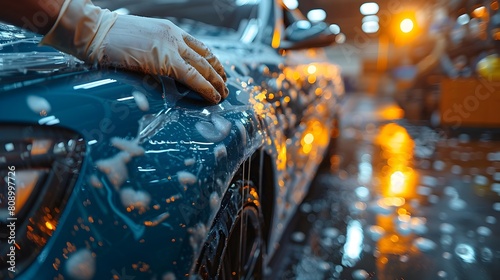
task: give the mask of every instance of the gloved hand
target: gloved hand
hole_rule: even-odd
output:
[[[45,45],[49,45],[89,63],[143,72],[150,74],[167,75],[185,84],[202,95],[206,99],[213,103],[217,103],[228,95],[228,90],[225,85],[226,77],[224,70],[220,62],[208,48],[201,42],[185,32],[168,20],[117,14],[108,10],[97,7],[89,0],[65,0],[56,22],[50,31],[46,34],[41,43]]]

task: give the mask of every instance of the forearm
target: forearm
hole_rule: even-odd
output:
[[[49,31],[56,21],[64,0],[9,0],[7,1],[3,1],[2,5],[2,9],[0,9],[0,21],[6,22],[30,30],[30,31],[44,35]]]

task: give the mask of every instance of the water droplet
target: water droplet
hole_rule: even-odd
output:
[[[489,166],[486,170],[487,174],[495,176],[495,171],[496,171],[495,167],[490,166],[490,168]],[[493,179],[495,180],[494,176]]]
[[[495,183],[491,185],[491,187],[492,191],[499,193],[500,193],[500,183]]]
[[[304,241],[305,239],[305,234],[303,232],[297,231],[292,234],[291,239],[295,242],[300,243]]]
[[[358,202],[360,201],[356,202],[354,207],[355,207],[356,210],[362,211],[366,210],[367,206],[366,203],[362,202]]]
[[[479,235],[484,236],[490,236],[492,233],[491,229],[488,228],[484,226],[481,226],[476,229],[478,230],[476,230]]]
[[[379,226],[375,225],[371,226],[370,226],[368,231],[369,235],[373,241],[378,241],[385,233],[385,229]]]
[[[300,208],[303,213],[310,213],[312,210],[312,206],[308,203],[303,203]]]
[[[358,280],[368,279],[369,275],[369,273],[364,270],[360,269],[353,271],[352,274],[353,279]]]
[[[429,239],[421,237],[418,238],[417,238],[413,241],[413,245],[421,251],[424,252],[430,251],[435,249],[436,247],[436,243]]]
[[[388,215],[392,213],[393,211],[393,207],[390,206],[385,203],[384,199],[378,199],[380,200],[371,203],[369,209],[375,213],[382,215]]]
[[[450,199],[448,206],[449,204],[450,209],[457,211],[462,210],[465,208],[466,208],[467,204],[465,201],[459,198],[455,198],[451,200]]]
[[[479,175],[474,177],[474,183],[478,185],[485,186],[488,184],[488,180],[485,176]]]
[[[345,235],[339,235],[337,239],[337,240],[339,243],[343,243],[347,240],[346,239]]]
[[[485,220],[487,222],[485,223],[492,224],[496,224],[497,219],[493,216],[487,216]]]
[[[330,264],[325,261],[319,261],[319,264],[318,265],[320,270],[323,271],[327,271],[331,268]]]
[[[443,246],[449,246],[453,243],[453,239],[451,235],[444,234],[441,238],[440,241]]]
[[[438,196],[436,195],[430,195],[428,198],[429,203],[433,204],[437,204],[439,201],[440,200]]]
[[[497,202],[493,204],[493,208],[495,211],[499,211],[500,213],[500,202]]]
[[[397,227],[397,231],[402,235],[408,235],[412,230],[410,226],[410,224],[406,223],[402,222],[404,223],[399,223]]]
[[[401,263],[402,262],[404,263],[408,262],[409,258],[409,256],[407,255],[401,255],[399,259]]]
[[[417,192],[419,195],[426,196],[430,195],[432,193],[432,189],[429,187],[423,186],[419,186],[417,190]]]
[[[463,133],[458,136],[458,141],[461,143],[468,143],[470,140],[470,136],[467,134],[463,134]]]
[[[446,223],[442,223],[440,226],[440,231],[444,234],[453,234],[451,233],[455,232],[455,228],[452,224]]]
[[[447,277],[447,273],[444,271],[440,271],[436,274],[441,278],[446,278]]]
[[[443,171],[445,169],[446,165],[443,161],[438,160],[433,163],[433,168],[438,171]]]
[[[340,233],[341,232],[337,229],[332,227],[328,227],[330,228],[325,228],[323,231],[323,235],[324,237],[333,239],[337,237]]]
[[[437,178],[430,176],[425,175],[422,179],[422,184],[431,187],[436,187],[438,185],[438,181]]]
[[[361,186],[357,188],[356,188],[355,192],[358,197],[361,201],[367,201],[370,197],[370,192],[367,187]]]
[[[464,243],[461,243],[457,245],[455,249],[455,253],[460,259],[466,263],[473,263],[476,261],[475,257],[475,253],[473,247],[469,245]]]
[[[453,165],[451,169],[451,172],[456,175],[458,175],[462,173],[462,167],[461,167],[457,165]]]
[[[493,177],[494,180],[496,181],[500,181],[500,172],[495,172],[494,176]]]
[[[411,220],[410,225],[411,223],[411,228],[415,233],[419,234],[423,234],[427,232],[426,219],[424,218],[413,217]]]
[[[483,260],[485,262],[490,262],[493,258],[493,252],[490,248],[486,247],[483,247],[481,251],[481,260]]]
[[[471,153],[468,153],[464,152],[460,154],[460,160],[465,162],[470,160],[471,155],[469,154]]]
[[[451,259],[452,255],[452,254],[448,252],[444,252],[442,255],[443,258],[448,260]]]
[[[442,220],[446,220],[448,218],[448,214],[444,212],[440,212],[438,215],[439,219]]]
[[[458,198],[458,193],[456,189],[455,188],[451,186],[446,186],[448,187],[445,187],[443,191],[445,195],[449,196],[453,198]]]

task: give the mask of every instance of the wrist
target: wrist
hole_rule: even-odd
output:
[[[89,0],[65,0],[62,6],[56,21],[54,25],[41,41],[41,44],[52,46],[62,51],[73,55],[82,60],[89,61],[89,55],[92,53],[94,46],[99,46],[100,42],[95,41],[96,38],[102,40],[103,36],[95,36],[99,32],[107,33],[116,19],[117,14],[100,8],[96,6]]]

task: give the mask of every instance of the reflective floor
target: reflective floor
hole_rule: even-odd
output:
[[[348,96],[343,107],[341,136],[336,140],[334,152],[318,174],[310,194],[301,206],[299,212],[286,237],[272,270],[272,279],[500,279],[500,130],[463,130],[451,133],[401,119],[402,112],[392,102],[390,98],[353,94]]]

